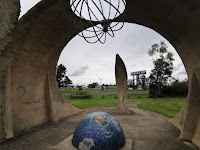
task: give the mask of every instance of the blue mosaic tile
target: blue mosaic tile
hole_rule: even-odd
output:
[[[74,132],[72,143],[75,147],[81,150],[85,149],[90,150],[116,150],[122,148],[125,144],[125,138],[124,133],[119,123],[115,118],[108,114],[103,112],[95,112],[88,115],[80,121],[80,122],[77,126]]]

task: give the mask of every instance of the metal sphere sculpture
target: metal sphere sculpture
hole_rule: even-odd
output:
[[[78,35],[84,38],[87,42],[92,44],[98,42],[98,41],[103,44],[104,44],[107,38],[107,35],[114,37],[114,32],[120,30],[124,25],[123,18],[122,20],[123,15],[122,15],[126,7],[126,3],[125,0],[70,0],[70,4],[72,11],[79,17],[78,21],[72,14],[71,17],[72,23],[74,24],[74,28]],[[83,20],[87,21],[93,27],[87,28],[89,29],[84,30],[83,25]],[[76,31],[80,31],[81,30],[80,34]],[[116,21],[116,17],[117,19],[119,21]]]
[[[117,150],[121,148],[125,145],[125,138],[124,133],[119,123],[115,118],[108,114],[103,112],[95,112],[89,114],[84,118],[83,118],[77,126],[74,132],[72,143],[74,146],[80,150]]]

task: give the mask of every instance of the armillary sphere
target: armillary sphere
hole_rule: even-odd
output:
[[[78,19],[73,15],[71,15],[72,22],[74,26],[74,28],[78,35],[84,38],[87,42],[92,44],[98,42],[98,41],[103,44],[104,44],[107,38],[107,35],[114,37],[114,32],[119,30],[124,26],[123,17],[122,13],[123,14],[126,7],[126,3],[125,0],[70,0],[70,2],[71,10],[80,18]],[[83,25],[83,21],[87,21],[92,26],[89,28],[84,30]],[[78,31],[82,31],[79,34]],[[117,19],[119,21],[116,21],[116,17]]]

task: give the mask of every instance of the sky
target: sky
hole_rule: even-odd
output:
[[[87,43],[82,37],[76,36],[70,41],[68,43],[62,52],[59,59],[58,64],[63,64],[67,69],[67,75],[72,81],[74,85],[87,85],[91,83],[96,82],[104,84],[115,84],[115,58],[118,53],[123,60],[127,69],[128,79],[132,79],[131,72],[145,70],[147,71],[146,77],[148,77],[153,66],[152,59],[148,55],[148,49],[154,44],[163,41],[167,44],[168,50],[174,54],[174,67],[172,76],[179,79],[179,80],[183,80],[187,78],[187,74],[184,66],[179,56],[173,46],[163,37],[152,29],[140,25],[129,23],[125,23],[123,28],[115,33],[115,38],[109,37],[105,44],[98,43],[92,44]],[[41,0],[30,0],[32,1],[25,0],[21,0],[21,9],[20,18],[32,7]]]

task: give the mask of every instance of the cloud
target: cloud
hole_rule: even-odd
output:
[[[173,66],[173,71],[177,71],[183,68],[184,68],[183,63],[179,63],[179,64],[176,65],[178,66]],[[183,72],[184,72],[184,70],[180,71]]]
[[[187,71],[186,73],[185,69],[184,69],[177,74],[179,75],[187,75]]]
[[[176,66],[173,66],[173,71],[178,71],[180,68]]]
[[[136,67],[136,64],[133,64],[132,67]]]
[[[183,66],[183,63],[180,63],[177,65],[179,68]]]
[[[86,72],[89,68],[89,66],[87,65],[83,66],[80,67],[80,68],[76,70],[71,74],[68,76],[81,76],[86,73]]]

